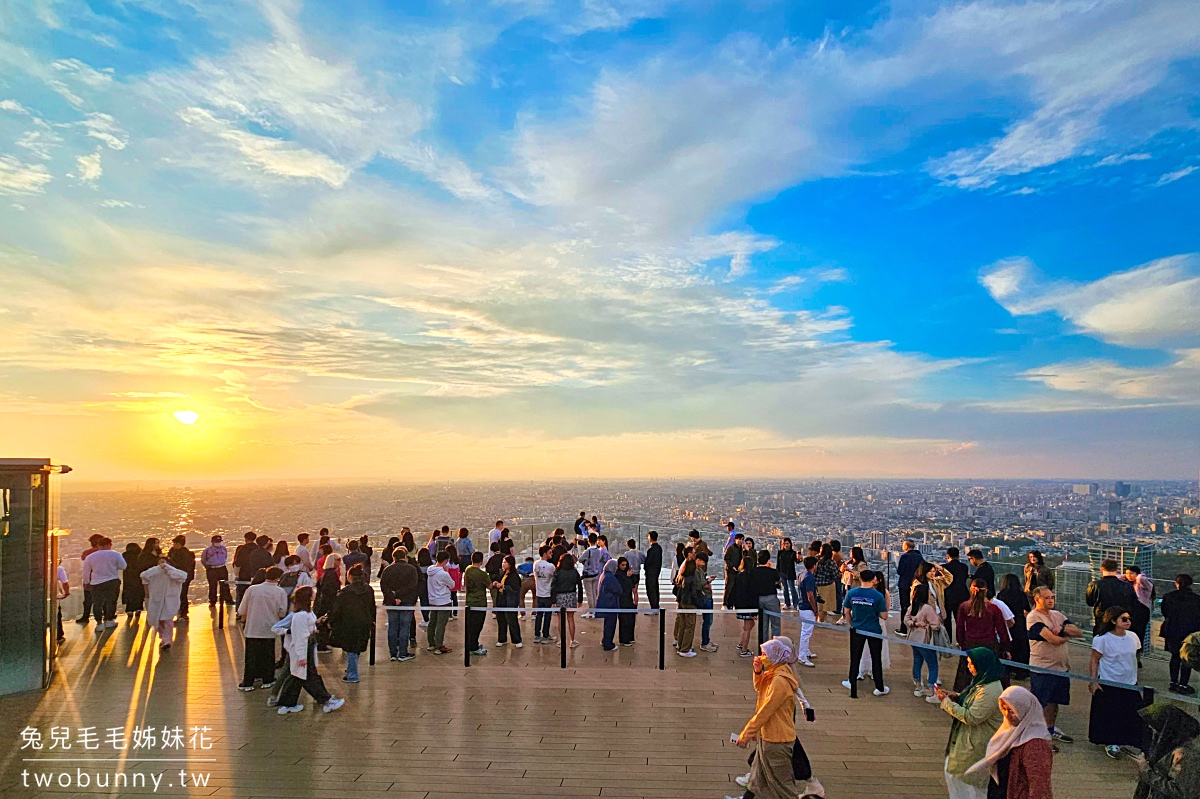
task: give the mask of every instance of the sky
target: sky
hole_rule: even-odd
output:
[[[74,481],[175,478],[406,480],[691,477],[1195,478],[1200,456],[1200,3],[1069,0],[1012,3],[533,0],[302,3],[297,0],[0,0],[0,448],[7,457],[50,457],[75,467]]]

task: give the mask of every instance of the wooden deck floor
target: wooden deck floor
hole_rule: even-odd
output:
[[[441,658],[423,651],[409,663],[380,662],[363,668],[360,684],[343,685],[341,653],[323,659],[321,670],[331,691],[349,700],[343,710],[327,715],[311,710],[282,718],[265,705],[267,691],[238,692],[243,646],[237,629],[217,630],[205,607],[195,607],[190,628],[182,624],[173,650],[161,657],[146,630],[124,625],[100,638],[70,622],[60,670],[51,691],[0,700],[0,796],[147,795],[232,797],[378,797],[382,799],[475,799],[480,796],[635,797],[694,799],[741,794],[732,779],[745,771],[745,753],[728,742],[754,708],[749,661],[736,658],[734,618],[718,617],[714,633],[722,649],[688,660],[668,653],[666,672],[657,671],[657,624],[646,616],[639,621],[638,645],[609,654],[599,650],[600,622],[580,620],[582,647],[571,651],[568,670],[558,668],[558,648],[531,644],[532,622],[523,623],[527,643],[522,650],[494,648],[494,623],[484,630],[492,654],[468,670],[461,663],[462,620],[451,624],[446,638],[456,653]],[[817,724],[801,723],[800,736],[831,799],[945,796],[941,765],[950,719],[939,709],[911,696],[908,651],[896,646],[888,678],[892,695],[850,700],[841,685],[847,661],[845,636],[823,629],[814,636],[819,668],[802,670],[806,691],[817,710]],[[1059,725],[1079,739],[1056,757],[1054,785],[1058,799],[1099,799],[1131,797],[1137,769],[1130,760],[1112,761],[1086,740],[1087,693],[1079,686]],[[25,788],[21,771],[75,775],[78,767],[90,773],[160,774],[160,786],[134,789]],[[115,752],[105,739],[107,727],[183,727],[185,748]],[[49,751],[50,727],[97,727],[101,748],[87,753],[77,741],[70,752]],[[207,727],[212,749],[191,749],[186,743],[193,727]],[[21,731],[28,726],[41,730],[45,749],[22,749]],[[210,775],[206,787],[180,787],[179,769]],[[25,762],[54,756],[103,757],[103,762]],[[193,758],[189,763],[140,762],[138,756]]]

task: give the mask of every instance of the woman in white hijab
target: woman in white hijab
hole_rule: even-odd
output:
[[[157,566],[149,568],[143,571],[140,578],[145,587],[146,598],[145,603],[146,621],[148,625],[156,629],[160,638],[160,649],[165,651],[170,648],[173,636],[174,620],[179,613],[181,601],[181,586],[188,577],[185,572],[170,565],[165,554],[159,554]]]
[[[988,787],[988,798],[999,797],[1006,799],[1052,799],[1052,784],[1051,777],[1053,758],[1049,732],[1041,705],[1035,696],[1024,687],[1012,686],[1000,694],[999,705],[1005,719],[988,742],[985,757],[967,769],[967,775],[987,770],[991,777]]]

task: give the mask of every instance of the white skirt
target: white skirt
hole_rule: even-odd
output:
[[[870,676],[872,673],[872,661],[869,647],[864,647],[863,654],[860,660],[859,669],[859,674]],[[881,657],[883,668],[888,670],[891,666],[890,657],[889,642],[884,638],[881,648]]]
[[[949,799],[987,799],[987,795],[986,791],[975,787],[960,780],[955,776],[945,770],[944,775],[949,795]],[[946,762],[948,765],[948,757]]]

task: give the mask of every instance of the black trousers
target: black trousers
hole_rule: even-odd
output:
[[[285,706],[296,706],[299,702],[301,687],[318,703],[323,704],[329,700],[331,696],[316,668],[316,644],[314,640],[310,639],[307,652],[307,663],[306,676],[304,680],[300,680],[289,672],[282,688],[278,704]]]
[[[619,640],[622,644],[634,642],[635,625],[637,614],[631,613],[618,614],[618,620]]]
[[[655,609],[660,609],[660,599],[659,572],[651,573],[647,572],[645,589],[646,595],[650,608]]]
[[[473,651],[480,648],[480,636],[486,620],[486,611],[467,610],[465,628],[466,644],[468,651]]]
[[[869,649],[872,660],[872,675],[876,690],[882,690],[884,686],[882,658],[882,639],[863,635],[852,628],[850,636],[850,651],[849,678],[851,698],[857,698],[857,676],[859,666],[865,647]]]
[[[275,640],[262,638],[244,638],[245,649],[243,686],[252,686],[256,678],[261,679],[264,684],[273,682],[275,665]]]
[[[1178,685],[1189,685],[1192,669],[1181,656],[1180,651],[1183,643],[1182,639],[1169,638],[1165,640],[1165,646],[1170,655],[1169,670],[1171,683]]]
[[[498,628],[498,643],[506,643],[510,636],[513,644],[521,643],[521,631],[518,619],[518,614],[514,612],[500,612],[494,614],[497,616]]]
[[[181,586],[180,593],[180,609],[178,614],[178,618],[188,618],[189,602],[188,592],[193,578],[187,578]]]
[[[93,603],[92,587],[88,586],[83,586],[82,614],[79,618],[80,621],[86,622],[91,615]]]
[[[228,569],[224,566],[218,567],[205,567],[206,577],[208,584],[208,600],[210,605],[215,605],[218,600],[218,590],[221,600],[227,604],[234,604],[228,584]]]
[[[98,622],[115,620],[117,603],[121,584],[120,579],[116,579],[92,586],[92,608],[95,619]]]
[[[911,603],[911,582],[906,584],[902,583],[899,585],[900,623],[898,630],[901,633],[907,633],[908,629],[904,622],[904,620]]]

